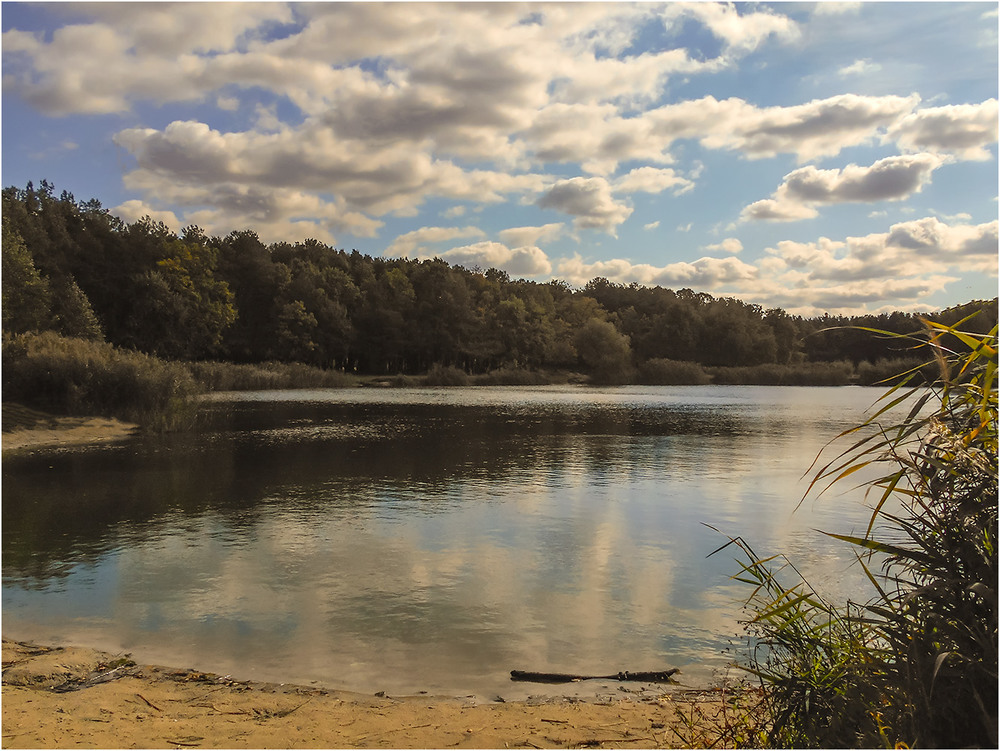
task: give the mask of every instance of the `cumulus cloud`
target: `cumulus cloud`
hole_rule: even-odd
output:
[[[922,109],[909,114],[890,126],[884,140],[895,141],[903,149],[909,151],[928,151],[953,155],[958,158],[968,160],[986,160],[992,158],[988,147],[996,143],[998,136],[998,100],[990,99],[978,104],[964,104]]]
[[[132,199],[110,209],[110,213],[127,223],[135,222],[147,216],[157,222],[161,222],[172,231],[179,232],[182,228],[182,223],[172,211],[158,210],[151,208],[141,201]]]
[[[734,254],[742,253],[743,247],[742,242],[736,238],[727,238],[719,243],[707,245],[704,249],[711,251],[721,251]]]
[[[941,157],[927,153],[884,158],[869,166],[849,165],[841,169],[819,169],[810,165],[787,174],[772,198],[755,202],[744,209],[740,217],[745,221],[792,221],[817,216],[816,205],[859,202],[896,201],[903,200],[920,191],[930,179],[932,172],[945,162]]]
[[[459,238],[482,237],[486,234],[477,227],[471,226],[464,227],[425,227],[399,235],[393,241],[385,250],[384,255],[391,257],[408,257],[426,244],[447,241]]]
[[[782,153],[794,154],[802,162],[835,155],[846,148],[872,142],[883,131],[911,112],[919,102],[919,96],[866,96],[844,94],[799,105],[759,108],[739,98],[731,98],[720,101],[710,96],[668,105],[648,111],[643,117],[650,123],[652,136],[662,139],[696,138],[705,148],[738,151],[750,159],[770,158]]]
[[[827,281],[865,281],[873,283],[893,279],[913,279],[923,275],[938,276],[948,270],[975,271],[996,276],[998,246],[997,221],[976,225],[947,225],[933,216],[892,225],[888,232],[836,241],[824,238],[808,243],[783,241],[766,251],[781,261],[783,268],[803,271],[798,283],[807,285]]]
[[[573,257],[561,259],[557,264],[557,271],[561,278],[576,284],[583,284],[597,276],[621,283],[637,283],[647,285],[696,288],[700,290],[715,290],[728,284],[755,279],[758,274],[758,268],[734,258],[701,258],[693,262],[680,262],[658,267],[650,264],[635,264],[623,259],[603,261],[586,262],[577,253]]]
[[[670,3],[661,15],[668,25],[686,17],[698,19],[714,35],[724,43],[728,54],[742,54],[757,48],[768,38],[772,36],[784,41],[796,40],[800,34],[798,27],[790,18],[765,10],[741,12],[733,4],[719,3]]]
[[[499,232],[499,237],[503,242],[517,247],[522,246],[534,246],[544,242],[550,242],[558,239],[563,233],[566,226],[562,223],[550,223],[542,226],[525,226],[505,229]]]
[[[557,182],[535,202],[540,208],[551,209],[575,216],[574,227],[580,229],[600,229],[614,236],[616,228],[626,220],[633,212],[632,208],[615,202],[610,185],[605,179],[597,177],[588,178],[577,177]]]
[[[501,243],[489,241],[485,241],[470,245],[457,247],[436,255],[449,263],[470,268],[497,268],[514,275],[530,277],[549,275],[552,270],[552,265],[544,252],[536,246],[526,246],[511,248]]]
[[[842,77],[848,77],[867,74],[881,70],[881,65],[870,60],[866,59],[860,59],[855,61],[851,64],[843,67],[838,70],[838,74]]]
[[[641,192],[652,193],[659,193],[670,188],[676,196],[694,188],[694,182],[676,173],[673,169],[667,168],[661,169],[648,166],[634,169],[614,181],[613,187],[616,192],[627,193]]]

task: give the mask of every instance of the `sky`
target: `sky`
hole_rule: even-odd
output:
[[[582,286],[595,277],[727,296],[805,316],[931,310],[998,295],[998,3],[368,3],[2,3],[2,182],[20,188],[44,178],[83,201],[93,197],[126,222],[148,215],[177,231],[194,223],[213,236],[252,228],[265,243],[311,239],[374,256],[442,259],[472,269],[501,268],[514,277]]]

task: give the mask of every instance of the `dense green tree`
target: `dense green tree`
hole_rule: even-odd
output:
[[[49,326],[51,294],[48,282],[37,269],[31,254],[17,230],[13,228],[10,219],[5,215],[2,220],[2,243],[0,247],[2,258],[2,323],[4,332],[17,333],[29,331],[41,331]]]
[[[265,246],[253,231],[234,232],[223,238],[209,237],[195,225],[176,233],[147,217],[126,225],[93,200],[81,202],[43,180],[37,187],[3,189],[3,324],[5,331],[54,330],[174,358],[218,358],[250,363],[275,359],[371,373],[423,373],[435,365],[477,373],[499,368],[584,368],[597,380],[621,382],[632,370],[652,361],[717,366],[850,361],[875,373],[877,362],[906,356],[897,339],[876,337],[852,327],[862,326],[903,334],[921,329],[921,316],[906,313],[803,319],[731,298],[717,298],[691,290],[625,285],[597,277],[578,290],[559,280],[542,283],[514,278],[500,269],[471,270],[441,261],[382,258],[334,249],[316,240]],[[985,311],[969,325],[986,332],[997,319],[996,300],[971,303],[937,314],[949,324],[980,308]]]
[[[609,322],[592,319],[579,329],[575,337],[575,346],[583,363],[591,370],[594,382],[605,384],[627,383],[632,373],[631,350],[628,338],[622,334]]]

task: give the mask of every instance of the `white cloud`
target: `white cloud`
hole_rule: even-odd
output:
[[[629,218],[632,212],[632,208],[615,202],[608,182],[602,178],[596,177],[588,178],[576,177],[558,182],[536,201],[537,205],[544,209],[551,209],[575,216],[574,227],[581,229],[599,229],[613,235],[617,227]]]
[[[734,254],[742,253],[743,247],[742,242],[736,238],[727,238],[719,243],[708,245],[704,247],[705,250],[714,251],[721,251]]]
[[[149,207],[141,201],[133,199],[124,202],[110,209],[110,213],[127,223],[131,223],[148,216],[155,221],[161,222],[173,232],[179,232],[183,226],[182,222],[172,211],[158,210]]]
[[[993,158],[988,147],[996,143],[998,135],[998,99],[990,99],[978,104],[945,105],[941,107],[921,109],[902,118],[888,128],[884,140],[897,142],[906,151],[928,151],[953,155],[958,158],[968,160],[987,160]]]
[[[483,237],[485,233],[479,228],[472,226],[464,227],[425,227],[405,233],[396,237],[384,252],[384,256],[395,257],[408,257],[419,249],[425,244],[442,242],[458,238],[473,237]]]
[[[855,14],[860,11],[863,3],[856,1],[849,1],[839,2],[835,0],[825,0],[815,3],[812,7],[814,16],[826,16],[846,14]]]
[[[801,283],[808,286],[826,281],[865,281],[873,284],[890,280],[914,280],[924,275],[939,276],[949,270],[973,271],[996,275],[998,247],[996,221],[978,225],[947,225],[932,216],[921,219],[892,225],[888,232],[836,241],[825,238],[809,243],[783,241],[766,251],[782,261],[786,268],[803,270]]]
[[[817,216],[815,206],[828,204],[903,200],[920,191],[929,180],[933,171],[943,164],[944,160],[936,155],[926,153],[891,157],[880,160],[869,166],[849,165],[841,169],[818,169],[812,165],[798,169],[786,175],[782,183],[770,199],[758,201],[746,207],[741,214],[742,220],[791,221]]]
[[[718,38],[724,42],[727,54],[743,54],[758,48],[766,39],[772,36],[784,41],[791,41],[797,39],[800,33],[796,23],[787,17],[765,10],[740,13],[734,5],[726,3],[670,3],[662,13],[665,22],[669,25],[685,17],[696,18],[701,22]]]
[[[881,65],[868,59],[860,59],[855,61],[851,64],[843,67],[838,70],[838,74],[842,77],[848,77],[868,74],[881,70]]]
[[[652,193],[659,193],[670,188],[676,196],[694,188],[694,183],[668,168],[663,169],[646,166],[634,169],[613,182],[613,188],[616,192],[627,193],[641,192]]]
[[[452,264],[464,266],[468,268],[497,268],[519,276],[544,276],[551,273],[552,267],[546,254],[536,246],[526,246],[511,248],[497,242],[485,241],[470,245],[457,247],[435,255]]]
[[[770,158],[782,153],[794,154],[802,162],[835,155],[845,148],[869,143],[911,111],[919,102],[919,96],[866,96],[844,94],[799,105],[759,108],[741,99],[731,98],[720,101],[710,96],[663,106],[645,113],[642,118],[650,123],[652,136],[660,140],[663,149],[672,141],[683,138],[698,139],[704,148],[738,151],[749,159]]]
[[[660,221],[658,220],[653,222],[642,225],[644,230],[651,231],[659,227]]]
[[[565,227],[564,223],[551,223],[541,226],[525,226],[505,229],[499,232],[500,239],[505,243],[516,247],[537,245],[543,242],[550,242],[556,240],[563,234]]]
[[[658,267],[648,264],[635,264],[623,259],[603,261],[586,262],[576,253],[572,258],[565,258],[557,261],[557,272],[561,278],[575,284],[584,284],[597,276],[621,283],[637,282],[644,285],[657,285],[669,287],[684,287],[701,290],[713,290],[729,284],[755,279],[759,273],[756,268],[735,258],[715,258],[705,257],[692,262],[680,262]]]

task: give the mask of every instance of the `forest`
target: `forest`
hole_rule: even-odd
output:
[[[861,327],[906,334],[922,330],[921,316],[899,312],[874,316],[802,318],[732,298],[716,298],[701,292],[619,284],[597,277],[578,290],[561,281],[538,282],[512,278],[502,270],[455,267],[443,261],[377,257],[330,247],[316,240],[265,245],[251,229],[211,238],[195,225],[176,233],[148,217],[128,224],[115,217],[95,199],[83,201],[43,180],[39,186],[7,187],[2,192],[2,323],[4,336],[49,331],[171,361],[241,363],[299,363],[331,371],[372,375],[413,375],[443,368],[470,375],[501,371],[574,371],[597,383],[802,382],[801,373],[836,372],[836,382],[873,382],[885,362],[895,367],[908,355],[897,340],[874,336]],[[949,325],[979,310],[966,329],[985,332],[997,323],[997,299],[921,315]]]

